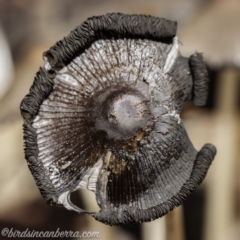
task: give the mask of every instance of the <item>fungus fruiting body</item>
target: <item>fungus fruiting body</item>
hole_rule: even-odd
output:
[[[196,53],[189,58],[182,57],[179,52],[178,39],[176,35],[176,22],[150,16],[116,14],[114,13],[90,18],[44,53],[45,66],[39,70],[29,93],[21,102],[21,110],[24,122],[25,155],[30,169],[42,195],[49,204],[62,205],[71,210],[88,213],[101,222],[112,225],[149,221],[161,217],[180,204],[202,182],[215,155],[216,151],[214,145],[206,144],[198,153],[189,139],[180,117],[180,112],[184,101],[191,101],[200,106],[205,104],[208,90],[208,76],[201,54]],[[80,188],[84,188],[95,192],[97,202],[101,209],[99,212],[86,212],[70,202],[70,193]]]

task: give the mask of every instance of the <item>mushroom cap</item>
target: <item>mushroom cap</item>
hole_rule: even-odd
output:
[[[30,92],[21,102],[21,110],[24,121],[25,152],[28,165],[45,200],[50,204],[63,205],[68,209],[90,214],[98,220],[110,225],[127,224],[125,223],[150,221],[162,216],[180,204],[203,180],[216,152],[215,147],[210,144],[205,145],[200,152],[196,151],[189,139],[179,114],[184,101],[193,100],[196,105],[203,105],[206,100],[208,77],[201,55],[195,54],[188,59],[181,56],[178,50],[178,42],[176,36],[176,23],[163,19],[140,15],[109,14],[102,16],[90,18],[51,48],[44,55],[46,61],[45,68],[40,68]],[[80,188],[85,188],[94,192],[101,211],[96,213],[84,211],[71,203],[70,193]]]

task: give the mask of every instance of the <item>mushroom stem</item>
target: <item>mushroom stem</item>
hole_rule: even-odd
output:
[[[183,214],[183,210],[182,206],[175,209],[166,216],[166,240],[184,240],[185,238],[184,229]]]
[[[152,240],[166,240],[166,217],[163,217],[159,219],[149,223],[143,223],[142,226],[142,239],[145,240],[151,239]]]

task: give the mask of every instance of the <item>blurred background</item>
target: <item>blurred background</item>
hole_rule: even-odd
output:
[[[27,229],[41,231],[60,229],[70,231],[100,231],[101,239],[108,240],[156,240],[240,240],[240,105],[240,0],[234,0],[130,0],[9,0],[0,0],[0,230],[6,227],[22,231]],[[188,56],[196,51],[202,52],[208,67],[210,79],[210,89],[208,101],[205,107],[196,107],[189,103],[185,104],[182,113],[182,118],[194,146],[198,150],[207,142],[213,143],[217,148],[218,152],[204,182],[184,204],[166,216],[150,223],[136,224],[119,227],[110,227],[100,223],[88,216],[75,213],[62,208],[47,206],[41,196],[24,159],[23,146],[22,120],[19,110],[20,101],[27,94],[32,83],[36,72],[43,63],[42,53],[90,16],[104,14],[110,12],[115,12],[147,14],[178,21],[178,32],[181,55]],[[94,196],[86,192],[82,191],[72,194],[73,201],[83,208],[89,210],[96,207]],[[1,235],[0,239],[6,239]]]

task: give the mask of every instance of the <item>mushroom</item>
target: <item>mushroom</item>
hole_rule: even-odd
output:
[[[21,101],[21,111],[24,121],[25,153],[29,168],[44,199],[51,205],[62,205],[67,209],[89,214],[99,221],[111,225],[151,221],[164,215],[183,202],[203,180],[216,152],[214,145],[206,144],[198,153],[189,139],[180,117],[180,111],[184,101],[192,100],[197,105],[204,105],[206,100],[208,80],[207,72],[201,54],[196,53],[188,58],[182,57],[179,52],[178,39],[176,35],[177,23],[165,19],[142,15],[129,15],[113,13],[88,19],[82,24],[44,53],[45,65],[37,73],[29,94]],[[99,212],[88,212],[74,205],[70,200],[70,193],[80,188],[95,192],[97,202],[101,209]]]

